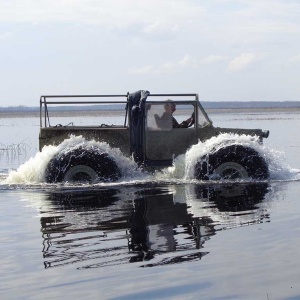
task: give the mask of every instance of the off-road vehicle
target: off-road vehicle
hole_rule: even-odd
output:
[[[191,146],[207,140],[224,133],[254,136],[260,144],[263,138],[267,138],[270,132],[257,129],[242,129],[214,127],[210,119],[199,101],[197,94],[151,94],[143,90],[123,95],[86,95],[64,96],[40,96],[40,127],[39,143],[40,151],[46,145],[58,145],[71,136],[83,136],[87,141],[92,140],[108,143],[111,148],[119,148],[125,156],[132,157],[140,168],[146,171],[160,169],[171,165],[176,157],[185,153]],[[46,182],[83,181],[93,182],[118,180],[122,175],[120,168],[108,151],[104,152],[97,147],[97,142],[93,146],[85,147],[83,145],[75,146],[58,153],[50,161],[46,169],[45,178]],[[201,180],[224,178],[229,179],[242,179],[246,178],[265,179],[269,176],[268,166],[264,158],[252,147],[247,147],[238,143],[229,143],[219,148],[214,149],[204,157],[200,155],[194,167],[194,178]],[[88,113],[95,116],[99,113],[99,122],[95,125],[79,126],[71,122],[66,125],[50,125],[50,117],[58,113],[53,109],[60,105],[60,111],[71,105],[81,110],[86,110],[86,106],[90,105]],[[101,118],[117,111],[124,111],[121,125],[110,125],[102,122]],[[168,103],[176,104],[177,111],[175,117],[179,124],[185,124],[176,129],[171,115],[169,119],[163,116]],[[186,118],[189,122],[183,122]]]

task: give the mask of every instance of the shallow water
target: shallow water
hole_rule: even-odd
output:
[[[0,299],[55,299],[59,298],[114,299],[297,299],[300,295],[298,280],[300,273],[300,264],[298,257],[300,243],[299,200],[300,182],[299,178],[300,160],[299,156],[300,138],[295,134],[300,122],[300,114],[237,114],[211,115],[216,126],[270,129],[271,135],[265,142],[267,153],[272,154],[274,174],[271,180],[263,182],[241,182],[237,183],[221,182],[197,182],[174,174],[171,170],[159,176],[129,177],[117,183],[86,186],[47,185],[35,180],[30,181],[6,182],[11,169],[17,169],[19,165],[36,156],[39,119],[22,120],[18,119],[0,120],[0,137],[4,146],[16,145],[25,139],[29,147],[19,152],[3,149],[0,157],[1,169],[0,188],[2,217],[0,221],[1,234],[0,241],[1,276]],[[37,168],[24,167],[19,173],[28,175],[36,172]],[[21,126],[26,127],[26,133],[19,134]],[[32,167],[38,163],[33,158]]]

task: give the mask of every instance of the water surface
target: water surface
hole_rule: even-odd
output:
[[[291,113],[262,114],[224,113],[211,116],[216,126],[270,129],[271,135],[265,142],[266,152],[273,158],[273,176],[270,180],[261,182],[198,182],[166,172],[162,176],[128,177],[117,183],[87,186],[48,185],[41,182],[6,182],[10,172],[31,158],[32,162],[18,172],[28,175],[38,170],[30,168],[37,163],[35,157],[38,146],[39,119],[2,119],[0,125],[0,136],[4,147],[25,143],[30,146],[17,152],[2,149],[0,157],[1,171],[0,187],[2,216],[0,220],[1,235],[0,242],[1,275],[0,292],[1,299],[71,299],[76,298],[99,299],[297,299],[300,295],[298,280],[300,273],[300,264],[298,257],[300,242],[299,198],[300,182],[299,177],[300,161],[298,156],[300,141],[296,133],[300,120],[300,115]],[[21,135],[21,128],[26,128]]]

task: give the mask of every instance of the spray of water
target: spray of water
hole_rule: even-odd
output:
[[[274,149],[269,148],[259,143],[259,137],[255,137],[247,135],[227,134],[221,134],[204,142],[199,141],[198,144],[194,145],[184,154],[177,157],[174,161],[173,166],[163,170],[162,173],[157,175],[158,178],[181,178],[185,180],[190,180],[194,179],[194,168],[197,162],[198,161],[207,154],[215,152],[226,146],[235,145],[240,145],[254,149],[260,156],[264,158],[268,165],[270,174],[270,180],[288,180],[293,179],[299,174],[299,170],[293,169],[284,162],[284,153]]]
[[[45,171],[47,166],[50,161],[57,153],[70,151],[72,148],[81,146],[84,148],[97,148],[100,153],[109,153],[119,167],[123,177],[134,179],[141,175],[141,171],[137,167],[136,163],[131,158],[125,157],[119,149],[111,148],[106,142],[87,141],[81,136],[72,136],[57,146],[46,146],[32,158],[22,165],[15,171],[11,171],[3,183],[8,184],[35,184],[44,182]]]
[[[143,173],[137,166],[133,159],[124,156],[119,149],[111,148],[106,142],[87,141],[81,136],[73,136],[62,143],[58,146],[46,146],[32,158],[22,165],[15,171],[11,171],[8,176],[4,181],[5,184],[38,184],[44,182],[45,171],[49,162],[57,153],[67,151],[71,148],[81,146],[86,148],[95,147],[101,152],[106,152],[113,158],[120,169],[122,174],[121,182],[144,180],[159,181],[168,181],[173,179],[188,182],[194,179],[194,167],[198,160],[202,157],[225,146],[236,144],[255,149],[268,163],[270,174],[270,180],[290,180],[299,177],[299,170],[291,169],[284,161],[284,154],[276,150],[268,148],[259,143],[258,137],[253,137],[244,135],[222,134],[204,142],[200,142],[192,147],[183,155],[177,157],[174,161],[173,166],[151,175]]]

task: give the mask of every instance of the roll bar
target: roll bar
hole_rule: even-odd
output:
[[[95,95],[42,95],[40,98],[40,127],[50,127],[50,122],[48,106],[53,105],[72,105],[95,104],[93,105],[102,104],[128,104],[128,99],[129,93],[125,94],[117,94]],[[193,97],[199,103],[199,99],[198,94],[194,93],[168,94],[162,93],[164,94],[150,94],[149,97]],[[126,98],[126,100],[115,100],[110,98]],[[74,101],[74,99],[79,99],[79,98],[87,100],[78,101]],[[200,104],[201,110],[206,114],[204,110]],[[91,99],[99,99],[97,100],[89,100]],[[109,99],[111,100],[104,100]]]

